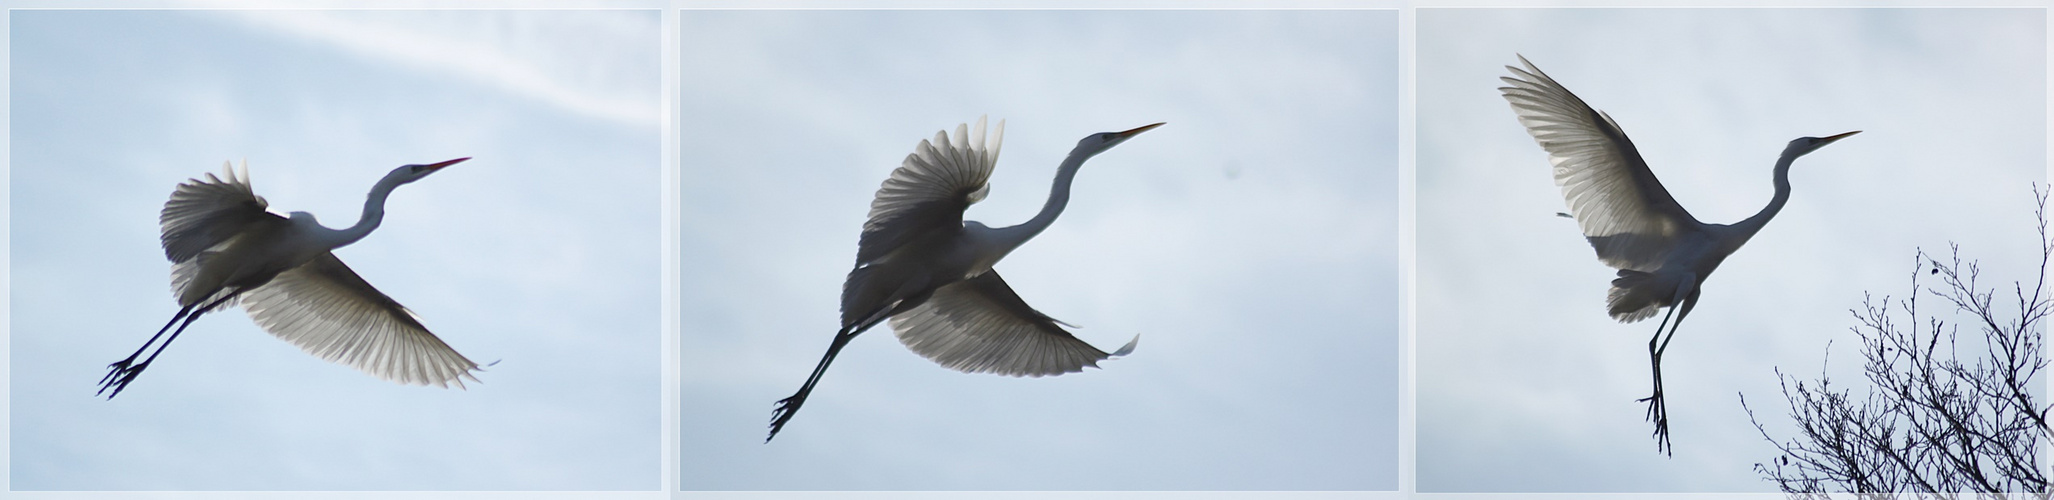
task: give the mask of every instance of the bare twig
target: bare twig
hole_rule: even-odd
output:
[[[1742,397],[1742,405],[1757,429],[1780,453],[1772,462],[1755,464],[1755,471],[1794,498],[1828,498],[1835,493],[1853,493],[1862,498],[2017,498],[2050,499],[2047,472],[2039,466],[2040,444],[2050,438],[2049,407],[2032,392],[2048,362],[2042,351],[2041,324],[2053,311],[2045,281],[2049,262],[2054,259],[2054,239],[2049,239],[2045,191],[2034,184],[2041,256],[2035,279],[2013,283],[2011,297],[2015,311],[1999,310],[1996,288],[1982,289],[1978,262],[1963,260],[1958,245],[1952,245],[1945,260],[1917,250],[1914,260],[1910,291],[1901,299],[1865,295],[1862,309],[1849,311],[1859,324],[1851,329],[1860,340],[1864,376],[1871,386],[1861,398],[1833,385],[1823,368],[1817,380],[1803,381],[1776,371],[1797,435],[1781,441],[1770,434]],[[1948,320],[1919,309],[1921,295],[1937,298],[1954,309]],[[1958,342],[1963,327],[1981,335],[1982,350],[1965,348]],[[1928,276],[1940,281],[1935,285],[1921,284]],[[1954,317],[1970,318],[1964,322],[1949,322]]]

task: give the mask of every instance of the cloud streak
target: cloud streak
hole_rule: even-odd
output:
[[[638,97],[648,95],[648,81],[605,68],[654,64],[658,61],[592,61],[590,57],[618,57],[589,51],[592,46],[613,43],[648,43],[658,38],[647,24],[616,22],[590,13],[544,12],[554,18],[551,23],[466,16],[464,12],[409,11],[403,17],[376,11],[247,10],[234,12],[246,25],[281,35],[327,45],[358,56],[402,65],[418,71],[446,75],[544,102],[566,111],[634,126],[654,126],[661,112],[656,103]]]

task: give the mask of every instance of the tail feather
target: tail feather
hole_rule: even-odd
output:
[[[1608,312],[1616,320],[1623,323],[1632,323],[1653,317],[1660,308],[1669,305],[1665,303],[1671,298],[1671,290],[1663,290],[1653,274],[1634,270],[1618,270],[1618,278],[1614,279],[1607,298]]]

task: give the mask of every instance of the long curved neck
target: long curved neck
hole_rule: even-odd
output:
[[[1786,152],[1777,162],[1773,172],[1774,194],[1770,202],[1758,213],[1733,225],[1737,229],[1743,230],[1750,235],[1759,230],[1785,206],[1790,196],[1791,188],[1788,177],[1788,172],[1794,160],[1803,154],[1793,154]]]
[[[403,183],[389,177],[379,181],[368,193],[360,218],[354,225],[340,230],[332,230],[324,238],[331,248],[341,247],[361,240],[381,224],[384,213],[383,207],[391,191]]]
[[[1050,226],[1053,222],[1064,210],[1070,198],[1071,185],[1076,174],[1083,164],[1092,155],[1073,152],[1059,166],[1051,188],[1050,194],[1042,210],[1029,220],[1021,224],[994,230],[1005,248],[1009,250],[1023,244]]]

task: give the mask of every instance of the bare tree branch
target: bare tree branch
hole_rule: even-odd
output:
[[[2034,184],[2041,258],[2033,281],[2014,282],[2005,308],[1999,308],[1997,289],[1980,286],[1981,269],[1975,260],[1964,261],[1958,245],[1952,245],[1945,260],[1917,250],[1909,290],[1902,299],[1865,295],[1862,309],[1849,311],[1859,324],[1851,329],[1858,336],[1868,392],[1857,399],[1848,389],[1835,387],[1823,368],[1817,380],[1805,381],[1776,371],[1797,435],[1781,440],[1771,435],[1742,397],[1741,403],[1760,434],[1780,452],[1769,463],[1757,463],[1754,470],[1794,498],[1825,499],[1836,493],[1852,493],[1861,498],[2050,498],[2047,471],[2040,466],[2040,445],[2050,437],[2047,406],[2033,391],[2048,363],[2042,351],[2041,323],[2053,312],[2045,282],[2050,258],[2054,258],[2054,239],[2049,239],[2045,191]],[[1953,309],[1942,316],[1920,310],[1920,296],[1934,297]],[[1981,349],[1962,346],[1959,337],[1964,327],[1980,335]],[[1921,283],[1930,276],[1939,284]]]

